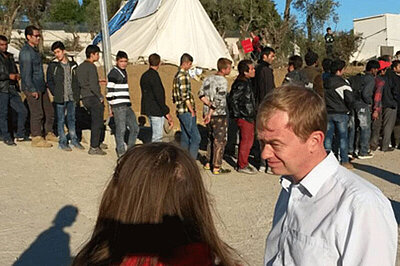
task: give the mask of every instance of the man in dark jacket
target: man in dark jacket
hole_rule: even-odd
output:
[[[101,147],[103,136],[104,138],[104,99],[100,89],[100,83],[106,83],[106,80],[99,80],[97,69],[94,63],[99,60],[99,54],[100,50],[98,46],[94,45],[90,45],[85,49],[86,60],[78,66],[77,72],[77,76],[80,88],[81,97],[84,105],[90,114],[91,118],[91,127],[90,148],[88,152],[91,155],[104,155],[106,154]]]
[[[78,149],[84,149],[84,147],[80,144],[76,134],[76,124],[75,111],[76,103],[79,103],[80,97],[79,86],[76,74],[77,63],[73,61],[69,61],[66,54],[64,43],[57,41],[52,44],[51,49],[57,59],[50,63],[47,70],[47,83],[50,90],[54,97],[54,101],[56,105],[57,123],[59,142],[59,148],[65,151],[72,151],[71,147],[68,145],[68,141],[64,131],[65,119],[65,111],[67,116],[67,121],[68,133],[71,140],[71,145]]]
[[[332,142],[334,133],[338,131],[339,135],[338,137],[340,143],[339,147],[340,151],[341,165],[349,169],[355,168],[350,164],[348,154],[348,127],[349,115],[353,100],[352,89],[347,81],[342,76],[344,72],[345,62],[341,60],[334,60],[331,65],[331,70],[332,76],[326,81],[325,94],[325,100],[327,108],[328,118],[328,126],[324,145],[327,151],[332,151]]]
[[[267,94],[272,91],[275,87],[274,76],[273,71],[271,65],[275,59],[275,50],[269,47],[265,47],[261,52],[259,61],[255,71],[254,88],[253,88],[256,104],[257,107],[261,103],[265,96]]]
[[[297,55],[292,55],[294,56],[289,57],[288,68],[288,72],[285,77],[283,82],[282,85],[287,84],[291,84],[303,87],[305,86],[307,82],[307,78],[304,74],[304,73],[300,71],[301,67],[302,67],[303,61],[301,57]]]
[[[251,78],[255,77],[255,70],[251,60],[243,60],[239,62],[238,67],[239,75],[232,85],[228,98],[230,118],[235,119],[240,132],[240,138],[238,160],[238,172],[249,174],[255,174],[256,170],[249,165],[248,159],[252,145],[253,145],[255,128],[256,108],[255,98],[253,94],[252,83]]]
[[[152,142],[161,142],[163,137],[164,118],[166,118],[169,124],[169,128],[173,128],[173,122],[169,107],[165,104],[165,90],[158,72],[158,70],[161,64],[161,57],[157,54],[151,54],[149,57],[149,63],[150,67],[141,77],[140,81],[140,85],[142,94],[141,103],[141,114],[148,116],[150,123],[152,131]]]
[[[397,116],[395,125],[394,130],[394,143],[397,148],[400,149],[400,61],[395,59],[392,63],[392,69],[395,75],[393,76],[394,80],[394,83],[397,89],[398,94],[396,100],[398,105],[397,108]],[[398,53],[400,57],[400,50]]]
[[[21,74],[21,81],[22,89],[26,96],[30,111],[30,122],[33,147],[52,147],[52,145],[46,141],[58,142],[58,138],[53,134],[54,110],[49,98],[49,95],[44,78],[43,66],[41,56],[37,48],[41,36],[38,28],[34,26],[28,26],[25,30],[25,36],[27,41],[20,51],[19,59]],[[43,138],[42,129],[44,127],[45,139]],[[43,126],[43,121],[45,122]]]

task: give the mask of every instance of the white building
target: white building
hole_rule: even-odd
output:
[[[400,14],[382,14],[379,15],[363,18],[354,19],[353,21],[355,34],[360,34],[362,38],[359,50],[353,54],[351,61],[366,61],[372,58],[378,57],[382,55],[392,55],[400,50]]]

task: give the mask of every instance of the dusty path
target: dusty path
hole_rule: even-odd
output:
[[[0,265],[11,265],[21,256],[21,263],[16,265],[68,265],[70,256],[74,256],[82,243],[87,240],[94,223],[101,195],[115,165],[116,156],[111,150],[106,157],[93,157],[82,151],[64,152],[56,148],[48,149],[32,149],[28,143],[20,144],[16,147],[7,147],[0,142],[0,178],[1,182],[0,193]],[[215,200],[215,206],[221,218],[218,222],[218,227],[224,239],[251,265],[261,265],[266,235],[271,226],[274,204],[280,189],[278,177],[264,174],[253,176],[245,176],[235,173],[216,177],[209,173],[204,172],[203,176],[207,187]],[[400,219],[400,149],[390,154],[377,153],[373,160],[356,161],[358,170],[354,171],[379,187],[392,202]],[[73,207],[63,208],[69,205],[75,206],[80,212],[76,215]],[[62,209],[56,220],[56,214]]]

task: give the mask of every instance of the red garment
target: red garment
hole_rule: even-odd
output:
[[[237,124],[240,130],[240,139],[238,155],[238,167],[241,169],[247,166],[248,164],[248,160],[251,148],[253,144],[254,140],[254,122],[249,122],[243,119],[238,118],[240,119],[236,119]]]
[[[156,266],[185,266],[189,265],[194,266],[211,266],[215,265],[213,261],[211,252],[208,246],[202,243],[193,243],[176,249],[170,257],[166,258],[159,257]],[[141,259],[145,259],[144,266],[150,266],[152,258],[157,257],[147,254],[139,254],[137,255],[133,255],[125,258],[121,264],[121,266],[136,266]]]
[[[252,41],[252,43],[254,51],[259,52],[261,52],[262,49],[261,48],[260,40],[259,36],[255,36]]]
[[[382,96],[383,88],[385,84],[385,82],[382,78],[378,77],[376,77],[375,80],[375,87],[374,98],[373,111],[378,111],[376,112],[381,113],[382,107]]]

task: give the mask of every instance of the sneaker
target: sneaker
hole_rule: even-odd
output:
[[[372,151],[376,151],[378,147],[376,146],[370,145],[370,150]]]
[[[58,147],[60,147],[58,148],[64,151],[68,151],[68,152],[72,151],[71,147],[67,144],[62,144],[60,143]]]
[[[203,168],[205,170],[211,170],[210,163],[209,165],[208,163],[204,165]]]
[[[88,152],[88,154],[93,155],[106,155],[106,151],[105,153],[100,147],[97,148],[93,148],[91,146]]]
[[[101,143],[99,147],[102,149],[108,149],[108,145],[103,143]]]
[[[77,149],[84,150],[85,148],[78,142],[76,143],[71,143],[72,146]]]
[[[18,142],[27,142],[32,140],[27,136],[23,137],[17,137],[16,140]]]
[[[358,159],[369,159],[374,157],[374,154],[370,152],[368,152],[368,153],[364,155],[362,154],[361,153],[358,157]]]
[[[231,170],[229,169],[225,169],[221,167],[222,168],[217,169],[219,170],[214,170],[211,172],[215,175],[226,174],[231,172]]]
[[[395,148],[393,147],[388,147],[388,148],[381,151],[386,152],[391,152],[395,150]]]
[[[260,172],[265,173],[266,171],[266,167],[264,166],[259,166],[261,167],[257,170]]]
[[[37,136],[32,138],[31,146],[34,147],[49,148],[53,146],[51,143],[47,142],[44,138],[40,136]]]
[[[344,162],[346,163],[341,163],[341,165],[347,169],[354,169],[353,163],[352,165],[350,162]]]
[[[255,169],[249,165],[247,165],[247,166],[243,168],[239,168],[237,171],[240,173],[244,173],[246,174],[253,175],[257,173]]]
[[[7,139],[3,141],[6,145],[11,146],[16,146],[16,143],[11,139]]]
[[[46,135],[45,140],[48,141],[52,142],[56,142],[60,141],[58,139],[58,137],[56,137],[54,133],[50,132]]]

